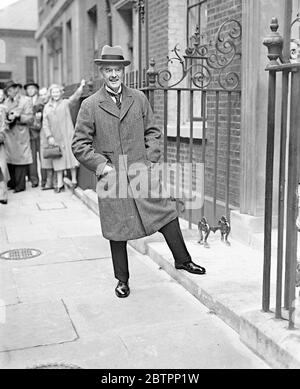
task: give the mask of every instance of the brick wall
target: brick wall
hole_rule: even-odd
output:
[[[239,206],[240,170],[240,134],[241,108],[240,95],[234,92],[232,96],[230,138],[230,195],[229,199],[231,204],[235,206]],[[208,0],[208,39],[214,41],[219,28],[227,19],[234,19],[241,22],[242,10],[241,0]],[[218,157],[218,181],[217,191],[219,199],[224,199],[226,170],[228,134],[227,126],[228,118],[228,95],[221,92],[220,97],[219,124],[219,135],[218,140],[219,144]],[[207,114],[208,116],[207,147],[206,181],[209,194],[214,177],[214,154],[215,136],[214,131],[215,127],[216,107],[216,94],[208,94]],[[241,79],[241,60],[238,55],[223,74],[228,74],[235,71]],[[236,39],[237,51],[241,53],[241,39]],[[215,79],[214,86],[219,87],[217,77],[218,73],[214,72]],[[228,32],[228,26],[223,30]],[[229,36],[225,33],[224,38]],[[210,53],[214,50],[211,47]]]

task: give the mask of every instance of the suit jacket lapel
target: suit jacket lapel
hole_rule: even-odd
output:
[[[124,84],[123,86],[122,98],[122,102],[121,113],[120,111],[115,103],[109,95],[106,90],[105,86],[102,87],[99,92],[99,106],[106,111],[111,114],[119,118],[120,122],[126,115],[133,103],[134,102],[132,94],[129,88],[127,88]]]
[[[118,119],[120,116],[120,111],[119,109],[112,99],[108,94],[105,88],[105,86],[104,86],[100,89],[99,94],[99,106],[106,111],[114,116],[116,116]]]
[[[123,85],[122,100],[122,105],[121,109],[120,120],[122,120],[126,115],[128,111],[132,105],[134,101],[133,98],[132,93],[130,89]]]

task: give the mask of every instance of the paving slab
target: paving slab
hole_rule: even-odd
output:
[[[55,300],[69,296],[77,296],[90,294],[101,287],[106,288],[109,277],[113,277],[110,260],[77,262],[54,264],[50,265],[19,268],[13,269],[14,278],[16,282],[19,298],[23,302]]]
[[[172,282],[157,282],[154,286],[145,288],[144,285],[139,286],[133,281],[131,281],[131,297],[125,300],[115,298],[114,294],[112,289],[103,290],[103,297],[97,301],[92,297],[87,296],[81,297],[75,300],[70,298],[65,299],[67,305],[71,316],[76,326],[80,332],[97,333],[100,328],[103,334],[112,330],[119,333],[125,330],[135,333],[138,328],[151,327],[165,323],[170,324],[180,322],[195,322],[201,319],[202,311],[197,308],[197,301],[187,296],[180,286]]]
[[[20,301],[17,290],[16,284],[11,270],[0,265],[0,306],[14,305],[19,303]]]
[[[127,363],[123,364],[124,369],[134,365],[136,368],[157,369],[168,369],[171,365],[173,369],[230,369],[234,366],[235,369],[267,369],[268,365],[255,356],[246,346],[241,347],[240,341],[237,334],[233,339],[231,332],[225,324],[221,331],[218,323],[213,323],[220,319],[211,316],[208,312],[202,313],[200,321],[168,325],[153,326],[136,330],[134,333],[125,329],[120,335],[128,351],[128,359]]]
[[[111,256],[109,241],[103,238],[100,234],[96,236],[78,237],[72,239],[77,249],[85,259],[102,258],[112,257]]]
[[[74,342],[56,344],[46,347],[38,347],[15,351],[10,353],[0,353],[0,367],[7,369],[22,369],[35,368],[39,366],[52,365],[59,365],[61,364],[75,366],[85,369],[120,369],[124,363],[128,358],[128,351],[119,336],[112,335],[108,337],[103,337],[100,330],[97,336],[92,339],[84,339],[80,338]]]
[[[15,226],[20,225],[23,223],[28,224],[32,224],[30,221],[30,215],[33,213],[28,213],[28,215],[22,215],[15,213],[17,212],[12,213],[14,214],[10,213],[1,214],[1,209],[0,212],[0,229],[9,226]]]
[[[72,222],[80,220],[89,220],[94,219],[94,216],[89,209],[80,209],[75,212],[68,208],[64,208],[66,209],[59,210],[45,211],[32,214],[29,218],[30,224],[36,224],[45,223],[45,221],[50,222],[57,222],[59,219],[65,222],[69,221]]]
[[[45,265],[55,263],[68,262],[80,260],[84,260],[84,257],[75,244],[73,239],[69,238],[65,238],[63,239],[55,239],[50,241],[48,240],[42,240],[23,242],[9,243],[5,244],[2,248],[4,252],[10,250],[27,248],[36,249],[41,251],[41,256],[31,259],[14,261],[10,260],[0,260],[0,262],[3,266],[15,268],[32,266]]]
[[[63,201],[49,202],[42,202],[40,201],[36,203],[37,208],[41,211],[48,211],[55,210],[66,209],[67,208]]]
[[[63,221],[59,220],[55,222],[51,221],[49,223],[50,228],[56,233],[59,238],[74,237],[79,236],[77,237],[96,235],[99,230],[100,232],[100,221],[95,219],[89,220]]]
[[[5,227],[0,227],[0,249],[2,252],[2,247],[8,242],[7,237],[7,235]]]
[[[9,243],[26,242],[30,242],[48,239],[51,241],[57,238],[56,232],[52,230],[50,226],[49,226],[44,223],[32,225],[31,224],[27,224],[22,223],[22,225],[10,226],[6,227],[7,238]]]
[[[116,281],[113,274],[113,268],[111,258],[103,258],[105,259],[89,260],[66,263],[51,264],[43,266],[29,266],[20,268],[14,267],[12,270],[18,293],[19,298],[22,302],[54,300],[58,298],[64,298],[72,296],[78,297],[91,295],[96,299],[101,300],[103,297],[103,291],[106,291],[115,298],[114,291]],[[150,270],[148,272],[145,266],[139,259],[130,253],[130,259],[131,277],[137,284],[142,286],[149,285],[155,285],[158,281],[156,275]]]
[[[0,325],[0,352],[4,352],[54,344],[59,343],[75,341],[78,337],[65,307],[62,301],[57,301],[44,304],[17,304],[6,308],[6,323]]]

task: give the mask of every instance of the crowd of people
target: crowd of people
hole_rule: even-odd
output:
[[[86,80],[82,80],[79,87],[69,99],[64,98],[64,90],[62,86],[54,84],[48,88],[44,87],[40,88],[36,82],[32,81],[23,86],[13,81],[7,82],[3,89],[0,89],[0,204],[6,205],[8,201],[8,191],[12,190],[15,194],[26,190],[26,180],[35,188],[41,186],[41,190],[53,190],[57,193],[61,193],[64,189],[64,173],[70,171],[73,187],[77,187],[77,168],[79,164],[72,152],[71,145],[74,132],[74,125],[72,120],[70,108],[72,104],[78,101],[82,95]]]

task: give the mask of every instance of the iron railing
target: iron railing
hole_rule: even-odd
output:
[[[289,57],[284,57],[282,52],[284,40],[278,32],[278,20],[273,17],[271,25],[271,35],[263,41],[268,49],[268,57],[270,61],[266,69],[269,74],[267,135],[266,168],[265,207],[264,254],[263,297],[263,311],[269,312],[271,308],[271,291],[272,238],[274,189],[274,180],[275,131],[278,118],[276,114],[277,100],[281,99],[279,174],[278,219],[277,252],[276,305],[275,314],[277,319],[285,318],[285,312],[288,312],[289,328],[293,329],[295,324],[296,281],[297,263],[297,230],[296,223],[298,212],[298,194],[300,153],[300,137],[299,133],[300,123],[300,111],[298,106],[300,99],[300,63],[291,63]],[[282,85],[281,97],[277,92],[280,81]]]

